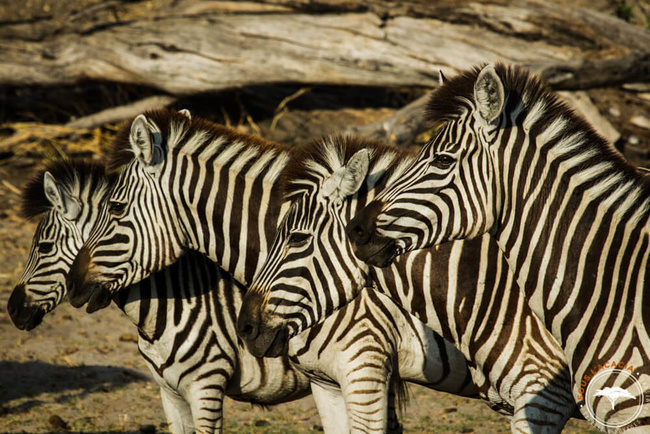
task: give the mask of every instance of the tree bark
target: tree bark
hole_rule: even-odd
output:
[[[0,71],[0,84],[15,86],[36,85],[46,86],[69,85],[93,81],[109,81],[149,86],[177,96],[263,84],[284,83],[385,86],[435,86],[438,68],[450,75],[473,64],[499,60],[515,62],[547,74],[546,80],[564,88],[581,89],[626,81],[648,81],[650,33],[607,15],[541,0],[511,3],[504,0],[462,1],[411,1],[391,3],[378,0],[352,1],[331,1],[202,2],[180,1],[177,6],[139,12],[140,3],[114,0],[79,11],[0,23],[0,51],[3,55]]]

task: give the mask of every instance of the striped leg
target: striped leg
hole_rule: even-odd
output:
[[[387,428],[388,402],[388,395],[389,383],[385,368],[372,362],[365,362],[368,364],[350,374],[340,382],[348,411],[348,415],[351,433],[360,432],[385,432]]]
[[[201,390],[193,390],[200,387],[192,387],[189,395],[191,407],[197,434],[202,433],[213,433],[222,431],[223,421],[223,404],[224,394],[222,388],[210,387],[201,387]]]
[[[168,424],[170,432],[174,434],[191,434],[194,432],[194,428],[190,406],[177,392],[168,387],[161,385],[161,396],[163,407]]]
[[[325,433],[344,433],[349,432],[348,418],[346,416],[346,406],[340,389],[333,385],[320,382],[311,382],[311,389],[319,414],[323,428]]]

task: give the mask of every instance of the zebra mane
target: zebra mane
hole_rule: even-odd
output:
[[[524,124],[531,122],[542,127],[551,125],[557,121],[564,120],[562,134],[567,137],[578,134],[583,136],[582,145],[574,152],[597,151],[609,161],[619,164],[619,168],[633,176],[643,178],[633,165],[629,164],[608,141],[598,134],[591,124],[578,114],[553,91],[541,81],[539,77],[530,73],[527,69],[520,66],[498,62],[493,66],[504,85],[506,100],[505,110],[510,113],[522,109],[525,116],[519,115],[517,119],[523,119]],[[466,100],[474,100],[474,85],[479,73],[486,64],[481,64],[463,72],[453,78],[446,80],[439,88],[432,92],[426,108],[426,118],[434,128],[447,121],[455,120],[467,110]]]
[[[114,178],[107,174],[105,166],[97,162],[82,160],[59,160],[47,164],[45,168],[38,172],[32,180],[23,188],[21,198],[21,205],[19,213],[23,218],[29,218],[37,216],[50,210],[52,205],[45,195],[44,188],[44,177],[46,172],[50,172],[58,183],[66,188],[71,192],[79,192],[83,186],[91,184],[95,186],[95,190],[99,188],[104,188],[112,184]]]
[[[245,143],[247,147],[255,147],[263,152],[269,149],[282,150],[287,150],[288,146],[266,140],[260,137],[241,133],[232,128],[212,122],[202,118],[194,116],[190,118],[180,112],[166,109],[158,109],[144,112],[144,115],[158,127],[163,139],[162,147],[168,152],[172,149],[181,150],[189,138],[201,134],[204,139],[221,137],[225,143]],[[122,124],[113,142],[112,148],[109,154],[109,161],[108,166],[110,171],[116,171],[132,161],[134,157],[129,140],[131,125],[134,118]],[[174,139],[169,141],[170,137]]]
[[[406,150],[351,136],[334,135],[313,141],[306,145],[295,149],[289,162],[282,173],[280,180],[282,195],[285,200],[291,200],[298,195],[318,187],[335,171],[341,167],[357,152],[362,149],[368,149],[370,153],[370,159],[369,174],[366,181],[366,186],[370,187],[380,183],[389,183],[393,175],[402,171],[404,167],[414,159],[415,155]]]

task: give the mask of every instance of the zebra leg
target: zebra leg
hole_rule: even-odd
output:
[[[527,393],[523,392],[515,401],[514,413],[511,419],[511,429],[513,433],[537,433],[550,434],[561,433],[564,426],[573,413],[574,407],[571,402],[561,406],[562,396],[557,395],[555,400],[547,400],[543,397],[543,393]]]
[[[170,432],[174,434],[192,434],[194,431],[194,427],[191,408],[188,402],[178,393],[168,387],[161,385],[161,396],[163,407],[168,424]]]
[[[359,369],[349,369],[345,376],[340,382],[348,414],[350,432],[386,432],[388,423],[390,370],[385,363],[374,364],[372,360],[368,360]]]
[[[323,383],[317,383],[312,381],[310,384],[312,392],[321,420],[322,425],[325,433],[349,433],[348,420],[346,416],[346,408],[344,399],[340,389],[334,387]]]
[[[222,432],[223,420],[223,411],[224,389],[218,384],[203,384],[199,381],[195,381],[190,389],[189,395],[193,418],[197,434],[218,433]]]

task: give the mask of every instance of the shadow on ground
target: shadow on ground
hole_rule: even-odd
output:
[[[89,394],[99,392],[107,392],[135,382],[146,382],[151,380],[137,371],[124,368],[108,366],[87,366],[69,367],[51,364],[39,361],[29,362],[9,362],[0,362],[0,415],[10,413],[14,414],[25,412],[42,404],[38,396],[44,393],[60,394],[60,403],[83,397]],[[20,402],[12,404],[15,400]]]

